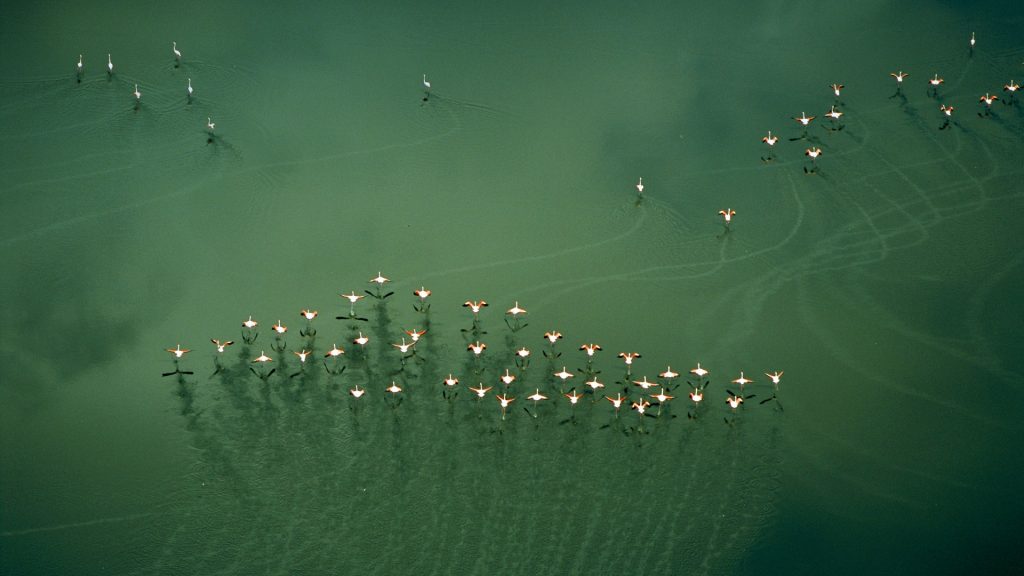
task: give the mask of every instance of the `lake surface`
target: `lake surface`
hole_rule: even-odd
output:
[[[1024,247],[1018,229],[1024,208],[1024,92],[1011,101],[1004,84],[1024,81],[1024,4],[1008,2],[749,2],[374,3],[185,3],[143,5],[108,2],[76,7],[9,1],[0,12],[0,574],[17,574],[995,574],[1020,572],[1021,474]],[[617,413],[605,395],[649,400],[664,385],[675,400]],[[393,347],[412,329],[428,330],[407,360]],[[735,412],[724,402],[743,372],[748,400]],[[497,400],[506,368],[515,377],[505,418]],[[241,323],[251,316],[260,324],[245,343]],[[697,408],[687,394],[703,383],[706,400]],[[463,302],[487,300],[476,321]],[[236,341],[219,358],[210,339]],[[628,374],[619,352],[641,353]],[[370,280],[380,272],[391,280],[379,294]],[[356,292],[355,321],[340,294]],[[339,361],[323,356],[335,343],[347,351]],[[466,347],[476,340],[489,346],[477,359]],[[699,363],[711,373],[702,382],[688,372]],[[528,312],[518,321],[504,312],[516,303]],[[770,130],[780,138],[771,152],[761,139]],[[910,73],[899,93],[890,72]],[[192,349],[176,364],[166,348]],[[425,311],[412,290],[430,288]],[[938,74],[945,82],[932,94],[926,79]],[[565,337],[551,346],[542,335],[554,329]],[[494,387],[479,402],[469,386]],[[792,117],[817,116],[805,132]],[[531,351],[527,367],[513,353],[524,346]],[[580,345],[601,345],[590,363]],[[562,393],[586,392],[575,408]],[[978,97],[998,94],[988,113]],[[939,104],[956,107],[947,126]],[[765,374],[785,371],[777,389]],[[631,380],[659,382],[646,393]],[[320,311],[308,326],[299,310]],[[737,212],[727,228],[718,211]],[[822,148],[813,164],[803,151]]]

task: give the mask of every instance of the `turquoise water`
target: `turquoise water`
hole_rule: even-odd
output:
[[[1007,101],[1004,83],[1024,81],[1023,9],[1012,3],[651,3],[302,5],[200,3],[4,6],[0,20],[0,259],[0,574],[420,573],[491,574],[1013,573],[1024,502],[1017,489],[1024,464],[1014,442],[1020,434],[1022,248],[1014,228],[1022,209],[1024,105]],[[641,417],[588,394],[574,411],[559,392],[583,385],[588,341],[602,345],[592,365],[610,395],[629,388],[619,352],[640,351],[630,380],[701,365],[711,370],[706,406],[694,413],[683,382],[658,417]],[[350,309],[339,293],[368,290],[380,270],[395,295],[355,305],[367,322],[338,321]],[[744,392],[756,395],[734,416],[723,401],[741,371],[755,381]],[[413,327],[429,329],[405,367],[392,345]],[[506,367],[518,376],[505,420],[494,397]],[[319,362],[334,342],[346,348],[343,375],[330,375]],[[262,381],[248,369],[262,349],[275,358],[276,372]],[[841,124],[827,122],[833,82],[843,83]],[[528,310],[524,329],[511,331],[503,312],[517,301]],[[303,307],[320,310],[313,339],[301,336]],[[261,323],[253,345],[241,342],[240,323],[251,315]],[[235,340],[216,374],[212,338]],[[429,315],[412,309],[419,286],[431,288]],[[451,372],[461,379],[457,398],[446,400],[441,381]],[[477,329],[462,302],[487,299]],[[773,161],[764,163],[766,130],[780,136]],[[290,328],[278,353],[270,326],[280,319]],[[167,347],[191,348],[177,375]],[[482,381],[495,389],[478,404],[467,387]],[[987,91],[1002,97],[987,117],[977,98]],[[817,115],[805,142],[793,115]],[[306,346],[317,359],[303,370],[292,352]],[[530,348],[530,368],[519,371],[512,351]],[[777,403],[765,374],[784,370]],[[383,390],[393,379],[405,387],[400,405]],[[542,334],[564,333],[550,360]],[[478,338],[489,346],[477,362],[465,347]],[[937,98],[927,94],[927,77],[944,76]],[[364,356],[351,341],[360,330],[371,337]],[[890,72],[910,72],[899,98]],[[564,366],[577,375],[565,386],[551,374]],[[525,398],[537,388],[551,398],[537,407]],[[802,152],[813,144],[824,151],[815,165]],[[940,102],[957,108],[944,130]],[[346,392],[357,384],[368,391],[357,402]],[[728,230],[717,211],[737,210]],[[424,102],[422,74],[433,84]]]

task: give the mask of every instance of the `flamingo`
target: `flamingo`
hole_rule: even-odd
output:
[[[640,177],[638,182],[636,185],[637,191],[638,189],[638,194],[642,194],[644,189],[644,186],[642,181],[642,177]]]
[[[657,383],[648,381],[647,377],[645,375],[642,380],[635,381],[631,382],[641,387],[645,391],[652,387]]]
[[[619,409],[620,409],[624,401],[628,400],[628,397],[623,397],[619,392],[616,397],[612,398],[608,396],[605,396],[605,399],[609,401],[613,406],[616,412],[616,416],[618,416]]]
[[[508,368],[506,368],[505,374],[499,377],[506,387],[512,384],[516,380],[516,376],[511,374]]]
[[[191,84],[191,78],[188,78],[187,91],[188,98],[191,99],[191,98],[193,94],[193,88]]]
[[[423,86],[426,92],[429,93],[431,89],[431,84],[428,80],[425,74],[423,74],[422,81]]]
[[[732,380],[732,383],[738,384],[740,387],[740,391],[742,395],[743,387],[747,384],[753,383],[754,381],[745,377],[742,370],[739,378]]]
[[[112,75],[114,67],[112,63],[111,56],[108,52],[108,66],[107,64],[108,71],[108,75]]]
[[[357,383],[354,388],[350,389],[349,392],[353,397],[357,399],[361,397],[365,393],[365,389],[360,389]]]
[[[596,376],[591,380],[584,383],[590,387],[595,395],[598,389],[606,387],[604,384],[597,380]]]
[[[803,111],[800,117],[793,117],[793,119],[799,122],[803,126],[807,126],[817,117],[813,116],[808,117]]]
[[[172,50],[175,57],[176,63],[180,63],[181,59],[182,56],[180,51],[178,50],[176,46],[176,42],[172,41]]]
[[[138,88],[138,84],[135,84],[134,90],[132,93],[135,98],[137,102],[141,99],[141,93]]]
[[[190,349],[182,349],[180,343],[174,348],[165,349],[166,351],[173,354],[176,359],[184,357],[184,355],[191,351]]]
[[[506,416],[506,411],[508,407],[516,398],[505,395],[498,394],[500,395],[496,395],[496,399],[500,402],[502,410],[502,419],[504,420]]]
[[[224,353],[227,346],[231,346],[234,342],[229,340],[227,341],[222,341],[215,339],[211,339],[211,341],[216,347],[217,353]]]
[[[210,117],[208,117],[206,125],[208,132],[212,135],[215,129],[215,123],[213,123]]]
[[[483,300],[476,301],[472,300],[467,300],[463,305],[463,307],[468,307],[471,311],[475,318],[482,308],[488,306],[487,302]]]
[[[494,387],[484,387],[483,383],[479,383],[478,387],[475,388],[473,387],[468,388],[475,393],[478,398],[484,398],[487,392],[491,390]]]
[[[82,74],[83,70],[83,56],[84,55],[80,54],[79,59],[76,66],[77,72],[80,76]]]
[[[696,368],[691,369],[690,372],[691,373],[702,379],[710,372],[702,367],[698,361]]]
[[[736,214],[735,210],[730,208],[726,208],[728,209],[721,210],[717,213],[723,217],[725,225],[727,226],[731,223],[732,217]]]

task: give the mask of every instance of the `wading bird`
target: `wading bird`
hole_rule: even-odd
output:
[[[368,294],[380,300],[382,300],[392,295],[393,292],[382,294],[383,285],[391,281],[389,278],[383,277],[380,271],[379,271],[377,276],[369,280],[369,282],[376,284],[374,292],[364,291]]]
[[[762,142],[768,146],[769,151],[767,156],[763,156],[762,160],[767,162],[774,159],[774,147],[778,140],[778,137],[772,134],[769,129],[767,136],[761,138]]]
[[[724,225],[728,228],[730,226],[732,218],[736,213],[734,209],[728,208],[729,209],[719,210],[718,214],[722,216],[724,221]]]

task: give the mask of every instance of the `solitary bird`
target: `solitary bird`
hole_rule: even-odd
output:
[[[214,124],[209,116],[206,124],[208,132],[212,135],[214,133],[215,127],[215,122]]]
[[[642,176],[641,178],[640,176],[639,181],[636,185],[639,194],[643,194],[644,186],[642,180]]]
[[[190,100],[193,94],[193,88],[191,84],[191,78],[188,78],[187,91],[187,95]]]
[[[141,92],[139,91],[138,84],[135,84],[134,90],[132,93],[135,98],[137,103],[140,101],[141,97]]]
[[[79,54],[79,59],[76,66],[76,72],[78,76],[78,81],[81,82],[81,76],[83,72],[83,54]]]
[[[723,217],[725,225],[728,227],[731,222],[732,218],[736,213],[734,209],[728,208],[730,209],[720,210],[718,213]]]
[[[176,62],[176,67],[179,63],[180,65],[181,57],[182,57],[181,52],[177,49],[176,44],[177,43],[172,41],[172,49]]]
[[[108,52],[108,66],[107,64],[108,71],[108,75],[112,75],[114,67],[112,63],[111,56]]]

